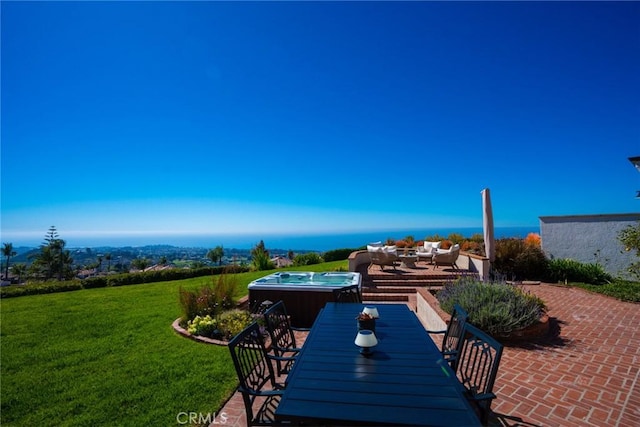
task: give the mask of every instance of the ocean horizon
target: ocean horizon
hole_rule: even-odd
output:
[[[252,235],[246,234],[233,234],[217,235],[213,234],[191,235],[156,235],[134,236],[74,236],[67,239],[62,233],[60,237],[67,241],[67,248],[106,247],[139,247],[151,245],[170,245],[178,247],[205,248],[212,248],[219,246],[230,249],[251,249],[262,239],[266,248],[271,250],[316,251],[322,252],[329,250],[347,248],[356,248],[364,246],[371,242],[402,239],[408,236],[413,236],[415,240],[424,240],[427,236],[439,235],[445,237],[452,233],[458,233],[466,237],[483,232],[482,227],[448,227],[446,228],[434,228],[376,231],[376,230],[352,233],[292,234],[273,234],[265,233]],[[524,238],[530,233],[540,233],[539,226],[520,226],[516,227],[495,227],[495,238],[504,238],[513,237]],[[13,246],[39,246],[42,241],[25,243],[15,241]]]

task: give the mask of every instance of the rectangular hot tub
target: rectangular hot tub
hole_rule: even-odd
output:
[[[267,300],[272,302],[283,301],[285,305],[293,326],[306,328],[311,327],[317,315],[327,302],[333,301],[333,290],[354,285],[361,286],[361,274],[356,272],[279,272],[263,277],[252,282],[248,285],[249,295],[249,303],[253,307]]]

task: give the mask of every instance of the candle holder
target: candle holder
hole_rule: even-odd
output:
[[[376,346],[378,342],[374,332],[370,330],[360,330],[357,335],[354,342],[357,346],[361,348],[360,352],[363,356],[367,357],[371,356],[374,352],[370,349]]]
[[[363,309],[362,313],[370,315],[373,319],[379,318],[379,314],[377,308],[374,306],[367,306]]]

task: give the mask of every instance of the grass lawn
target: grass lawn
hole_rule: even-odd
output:
[[[573,286],[577,286],[587,290],[609,296],[623,301],[639,303],[640,301],[640,282],[627,281],[625,280],[617,279],[610,283],[603,285],[593,285],[581,283],[572,283]]]
[[[5,426],[45,425],[54,426],[118,425],[123,426],[158,425],[177,425],[176,416],[182,412],[212,413],[218,411],[238,384],[227,347],[202,344],[180,336],[173,331],[170,324],[181,315],[177,292],[180,287],[194,288],[210,282],[211,276],[186,280],[28,296],[0,300],[1,424]],[[290,269],[308,271],[328,271],[347,266],[347,260]],[[273,271],[238,274],[241,285],[240,295],[247,294],[246,283]]]

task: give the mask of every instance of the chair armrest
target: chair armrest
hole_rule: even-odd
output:
[[[447,331],[445,330],[426,330],[427,333],[432,334],[443,334]]]
[[[292,330],[297,331],[304,332],[308,332],[312,329],[310,328],[301,328],[291,327]]]
[[[471,395],[472,399],[476,401],[491,400],[495,399],[496,397],[497,396],[493,393],[484,393],[486,394]]]
[[[294,353],[298,353],[303,349],[299,348],[289,348],[276,346],[272,346],[272,348],[274,348],[278,350],[278,351]]]
[[[238,391],[251,395],[256,396],[262,396],[266,397],[273,396],[283,396],[285,386],[281,384],[276,383],[276,386],[279,386],[280,388],[273,390],[264,390],[258,391],[245,388],[241,386],[238,387]]]

